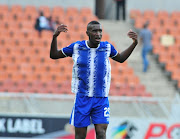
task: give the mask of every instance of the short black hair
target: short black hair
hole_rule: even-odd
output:
[[[101,24],[97,21],[93,20],[94,21],[89,22],[87,26],[87,30],[89,30],[90,26],[96,24]]]
[[[94,20],[94,21],[89,22],[88,25],[95,24],[101,24],[99,22]]]

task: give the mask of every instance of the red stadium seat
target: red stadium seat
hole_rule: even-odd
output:
[[[87,7],[84,7],[79,10],[81,11],[79,11],[82,16],[93,16],[92,10],[91,9]]]
[[[9,9],[8,5],[2,5],[1,3],[0,8],[0,13],[4,12],[8,12],[9,10]]]
[[[66,8],[66,15],[69,16],[77,16],[79,14],[79,10],[75,7],[70,7]]]
[[[89,39],[85,32],[86,31],[87,23],[92,20],[98,20],[96,16],[93,14],[91,9],[87,8],[78,9],[74,7],[69,7],[65,9],[58,6],[51,9],[47,6],[41,6],[38,8],[32,5],[16,8],[19,7],[15,5],[10,7],[5,6],[4,8],[6,12],[2,12],[0,5],[0,20],[3,22],[0,22],[0,42],[2,49],[0,46],[0,51],[4,53],[0,57],[0,91],[7,91],[29,93],[40,93],[44,94],[48,93],[59,94],[71,94],[71,85],[72,67],[73,63],[71,59],[53,60],[49,58],[49,51],[51,43],[52,37],[53,32],[47,31],[42,31],[41,37],[39,34],[34,28],[35,20],[39,15],[39,11],[43,11],[46,17],[52,15],[53,19],[59,21],[59,23],[64,23],[68,25],[69,33],[67,34],[62,34],[60,40],[58,37],[58,48],[60,49],[63,47],[67,46],[71,43],[78,40],[84,40]],[[112,65],[112,87],[112,91],[110,91],[110,95],[129,96],[144,96],[145,89],[140,87],[135,86],[140,84],[139,78],[134,75],[133,69],[129,68],[127,62],[122,63],[118,64],[111,60]],[[131,14],[131,18],[135,19],[135,17],[143,17],[140,11],[134,10]],[[146,20],[141,18],[140,21],[135,22],[136,26],[140,28]],[[103,34],[103,40],[107,40],[110,41],[110,37],[105,31]],[[147,18],[151,18],[148,16],[154,14],[150,12],[145,14]],[[4,80],[8,78],[8,81]],[[10,87],[11,89],[7,88]]]
[[[50,6],[41,6],[38,8],[39,12],[42,11],[44,15],[44,16],[48,17],[51,16],[51,11],[49,7]]]
[[[147,10],[143,12],[143,18],[150,19],[154,18],[156,16],[154,11],[152,10]]]
[[[130,11],[130,18],[135,19],[142,16],[141,11],[136,9],[134,9]]]

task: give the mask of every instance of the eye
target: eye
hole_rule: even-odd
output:
[[[98,33],[96,32],[102,33],[102,30],[92,30],[93,33]]]

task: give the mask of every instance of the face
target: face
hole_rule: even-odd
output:
[[[87,35],[89,36],[89,41],[93,44],[99,44],[101,40],[102,36],[102,28],[100,24],[93,24],[95,25],[91,25],[88,29],[87,31]]]

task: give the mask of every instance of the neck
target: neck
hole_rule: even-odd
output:
[[[87,41],[88,46],[91,48],[97,48],[99,44],[96,44],[89,41]]]

